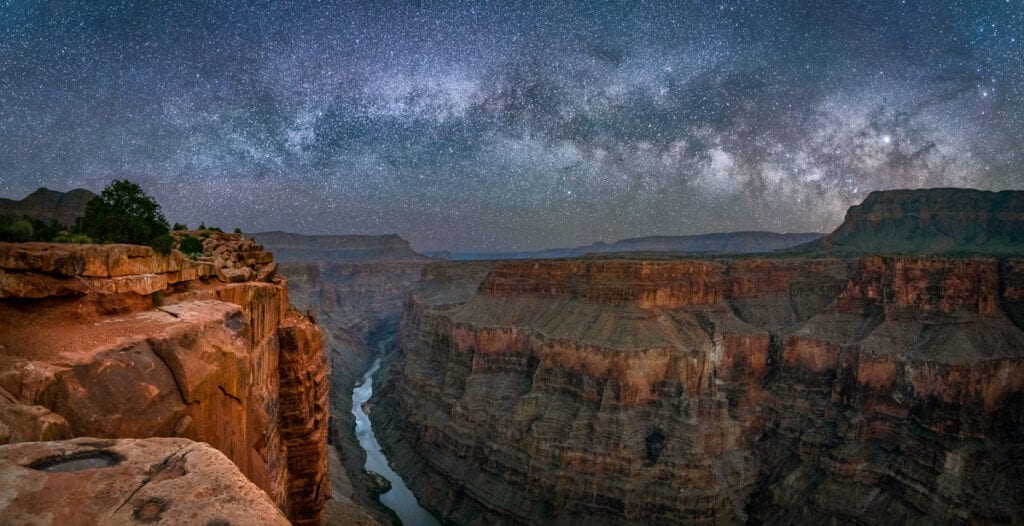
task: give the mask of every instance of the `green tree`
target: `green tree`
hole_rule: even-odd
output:
[[[162,214],[158,203],[142,191],[139,185],[127,180],[113,181],[97,196],[87,203],[86,209],[77,226],[77,230],[99,242],[149,245],[159,252],[166,253],[170,251],[171,245],[168,234],[169,225]]]

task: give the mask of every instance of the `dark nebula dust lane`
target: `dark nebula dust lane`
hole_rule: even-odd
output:
[[[1024,189],[1024,4],[1016,1],[945,1],[809,2],[558,2],[544,7],[534,2],[170,2],[0,1],[0,195],[19,199],[38,187],[101,189],[115,177],[136,180],[163,205],[168,219],[255,231],[279,229],[307,233],[399,233],[420,250],[517,250],[580,245],[603,239],[739,230],[828,231],[838,225],[846,208],[878,189],[950,186],[995,189]]]

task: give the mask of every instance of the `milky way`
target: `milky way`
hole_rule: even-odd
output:
[[[629,237],[742,230],[828,231],[840,222],[846,208],[877,189],[945,186],[1024,189],[1024,2],[1014,1],[886,2],[572,2],[543,7],[539,3],[193,2],[0,1],[0,196],[20,198],[36,188],[100,190],[114,178],[132,178],[161,203],[169,220],[255,231],[278,229],[306,233],[399,233],[419,249],[506,250],[570,246]]]

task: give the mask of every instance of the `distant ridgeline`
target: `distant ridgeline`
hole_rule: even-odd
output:
[[[76,219],[84,214],[86,205],[97,194],[85,189],[75,189],[65,193],[44,188],[40,188],[21,200],[15,200],[0,198],[0,216],[8,216],[17,217],[26,216],[47,223],[54,221],[66,227],[73,226]]]
[[[678,236],[654,236],[624,239],[610,243],[600,242],[573,248],[560,248],[537,251],[482,253],[458,253],[451,255],[451,259],[464,260],[527,259],[542,259],[576,257],[587,255],[642,252],[653,253],[686,254],[746,254],[768,252],[789,248],[822,238],[825,234],[817,233],[780,233],[761,231],[745,231],[739,232],[718,233]]]
[[[922,254],[968,254],[1011,255],[1024,254],[1024,191],[1005,191],[995,192],[952,188],[872,192],[861,204],[849,208],[843,223],[830,235],[786,252],[805,254],[828,253],[838,255],[863,253]]]

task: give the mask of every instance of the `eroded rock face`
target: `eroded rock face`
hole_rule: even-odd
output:
[[[331,485],[328,476],[328,460],[327,451],[330,368],[325,354],[320,330],[313,322],[296,311],[290,311],[278,330],[278,338],[281,343],[279,373],[281,378],[280,409],[281,435],[287,451],[289,478],[287,489],[290,517],[295,525],[320,525],[324,504],[331,495]]]
[[[0,523],[9,524],[247,524],[288,525],[288,520],[262,490],[245,477],[230,460],[207,444],[176,438],[120,439],[79,438],[74,440],[29,443],[0,446]]]
[[[212,235],[216,264],[194,262],[177,254],[158,256],[145,246],[0,245],[0,266],[25,275],[46,275],[62,283],[81,282],[94,275],[101,280],[140,277],[132,272],[175,278],[166,282],[160,296],[133,291],[89,292],[0,300],[0,432],[5,441],[12,442],[86,436],[109,438],[181,437],[209,443],[225,455],[282,509],[289,511],[299,524],[319,522],[330,487],[326,473],[327,371],[319,329],[309,319],[289,310],[286,281],[269,275],[270,282],[217,280],[219,264],[256,272],[251,265],[268,265],[259,246],[234,236],[225,241]],[[192,264],[207,270],[185,280],[180,273]],[[218,249],[226,245],[239,248],[239,254]]]
[[[432,265],[420,290],[406,305],[401,336],[402,356],[380,392],[389,393],[371,414],[393,462],[426,506],[456,523],[641,523],[724,524],[748,522],[819,523],[869,517],[875,523],[1020,521],[1024,490],[1018,485],[1024,466],[1019,454],[1024,444],[1024,333],[1008,314],[1020,301],[1019,264],[1016,260],[867,257],[855,261],[783,259],[653,261],[537,261],[500,264],[470,293],[444,295],[430,275],[446,275]]]

